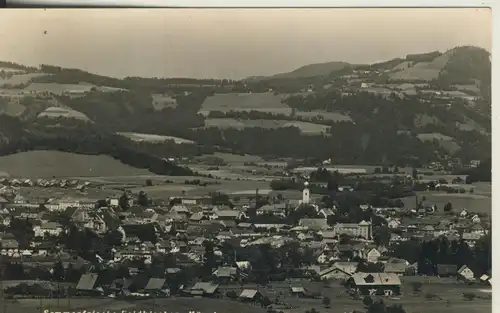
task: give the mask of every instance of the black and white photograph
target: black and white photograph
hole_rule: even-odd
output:
[[[492,10],[487,8],[157,9],[24,9],[0,10],[0,313],[85,312],[261,313],[483,313],[492,311]]]

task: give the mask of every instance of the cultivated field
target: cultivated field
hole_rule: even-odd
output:
[[[76,119],[84,121],[90,121],[90,120],[85,114],[78,111],[67,108],[55,107],[49,107],[44,111],[39,114],[38,117],[55,118],[63,117]]]
[[[274,129],[286,127],[295,127],[299,128],[302,133],[307,134],[318,135],[327,132],[329,127],[325,125],[318,124],[307,122],[294,121],[274,120],[240,120],[229,118],[206,118],[205,121],[205,127],[215,127],[223,129],[233,128],[238,129],[250,128],[254,127],[270,129]]]
[[[47,75],[49,74],[41,73],[31,73],[27,74],[17,74],[12,76],[11,78],[5,79],[0,78],[0,86],[2,86],[6,85],[6,84],[15,86],[16,85],[26,84],[30,82],[33,78]]]
[[[118,134],[126,137],[134,141],[143,141],[151,143],[160,143],[164,142],[168,140],[173,141],[178,144],[191,144],[195,143],[193,141],[177,137],[152,134],[135,133],[129,132],[120,132],[116,134]]]
[[[446,149],[448,152],[453,153],[457,151],[461,148],[455,141],[452,137],[447,136],[440,133],[428,133],[424,134],[420,134],[416,137],[421,140],[423,142],[427,142],[436,140],[442,148]]]
[[[451,55],[450,56],[451,51],[436,58],[431,62],[420,62],[408,68],[409,62],[405,62],[395,67],[396,71],[390,74],[390,78],[394,80],[422,80],[429,81],[438,78],[439,74],[442,70],[449,59]]]
[[[472,212],[485,213],[491,214],[492,208],[492,198],[488,196],[480,194],[472,194],[468,193],[462,194],[452,194],[432,192],[417,192],[418,196],[421,197],[425,196],[427,203],[436,205],[439,211],[442,211],[445,205],[451,201],[454,211],[458,211],[464,208]],[[410,208],[415,208],[415,197],[401,198],[405,204],[405,207]]]
[[[124,164],[110,157],[105,156],[84,155],[55,151],[38,150],[40,151],[33,151],[17,153],[12,155],[0,157],[0,172],[6,172],[12,177],[35,178],[69,177],[82,176],[80,177],[99,176],[141,175],[152,175],[148,170],[138,169]]]
[[[272,113],[290,115],[292,111],[292,109],[282,102],[284,95],[276,95],[270,91],[265,93],[242,93],[218,94],[207,98],[202,105],[199,113],[206,115],[211,111],[220,111],[224,112],[235,111],[249,111],[253,110]]]
[[[348,116],[343,114],[334,112],[318,111],[311,111],[309,112],[296,112],[295,115],[305,118],[320,118],[324,120],[327,120],[335,122],[346,121],[352,121],[351,117]]]
[[[338,166],[330,166],[324,167],[329,171],[338,171],[339,173],[346,174],[354,173],[361,174],[373,173],[376,166],[368,166],[344,165],[340,165]],[[295,172],[304,172],[302,173],[311,172],[317,170],[317,167],[299,167],[292,170]]]

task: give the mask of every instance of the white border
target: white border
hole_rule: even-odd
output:
[[[170,0],[68,0],[7,0],[7,3],[14,4],[33,5],[88,6],[116,6],[149,7],[210,7],[214,8],[235,7],[259,7],[263,8],[268,7],[491,7],[496,3],[498,7],[498,1],[494,0],[485,0],[481,1],[467,0],[422,0],[418,1],[384,0],[379,0],[375,2],[372,0],[272,0]]]

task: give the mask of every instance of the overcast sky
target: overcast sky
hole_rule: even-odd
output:
[[[491,13],[489,9],[404,9],[169,9],[100,9],[88,10],[44,9],[0,10],[0,60],[11,61],[31,65],[47,64],[83,69],[92,72],[116,77],[135,76],[152,77],[239,78],[257,75],[269,75],[290,71],[307,64],[334,61],[345,61],[358,64],[382,61],[412,53],[428,52],[436,50],[444,51],[455,46],[464,45],[474,45],[483,47],[491,51]]]

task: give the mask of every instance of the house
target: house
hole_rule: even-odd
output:
[[[170,295],[170,290],[169,292],[168,288],[164,288],[164,287],[166,280],[165,278],[150,278],[145,287],[144,286],[144,291],[156,293],[162,293],[168,295]]]
[[[437,267],[437,272],[439,277],[446,277],[455,276],[457,273],[457,266],[452,264],[438,264]]]
[[[319,275],[321,280],[344,280],[348,279],[351,275],[338,268],[334,266],[332,266],[320,272]]]
[[[293,287],[292,285],[291,290],[291,294],[294,296],[299,297],[303,297],[307,295],[307,293],[304,287],[299,286],[297,287]]]
[[[238,272],[237,268],[229,267],[220,267],[212,273],[214,281],[217,281],[221,283],[227,283],[231,281],[233,281],[237,279]]]
[[[359,223],[339,223],[334,225],[333,229],[336,235],[340,235],[343,234],[348,235],[354,237],[361,237],[367,239],[372,239],[372,227],[371,222],[362,221]]]
[[[287,208],[287,204],[268,204],[270,205],[265,205],[256,210],[256,214],[259,215],[266,215],[277,216],[286,217],[285,212]]]
[[[241,213],[237,210],[218,210],[214,212],[212,216],[210,216],[211,219],[226,220],[238,220],[240,216]]]
[[[33,230],[35,234],[35,237],[44,237],[45,235],[58,236],[63,230],[63,226],[55,222],[47,222],[45,223],[40,224],[42,225],[37,225],[33,227]]]
[[[480,223],[481,221],[481,220],[477,214],[475,215],[471,218],[471,221],[474,223]]]
[[[375,248],[367,248],[362,251],[362,255],[363,259],[364,259],[371,263],[377,263],[379,258],[381,257],[381,253]]]
[[[469,212],[465,209],[463,209],[459,214],[460,217],[464,218],[468,216]]]
[[[354,274],[349,278],[346,285],[356,290],[363,295],[382,295],[389,296],[396,295],[400,294],[401,288],[401,281],[398,275],[391,273],[365,273],[359,272]]]
[[[399,220],[395,219],[390,219],[387,224],[389,228],[394,229],[399,228],[401,224],[401,222]]]
[[[474,273],[468,266],[464,265],[458,269],[457,274],[463,279],[467,281],[470,281],[474,279]]]
[[[239,299],[244,300],[242,301],[256,302],[260,301],[263,297],[263,296],[258,290],[252,289],[244,289],[241,294],[240,293]]]
[[[399,276],[403,276],[406,272],[407,274],[407,268],[408,268],[406,264],[402,262],[389,262],[385,264],[384,269],[384,273],[388,273],[395,274]]]
[[[197,282],[190,290],[190,294],[193,296],[203,296],[212,297],[217,296],[217,292],[219,287],[219,284],[215,284],[208,282]]]

